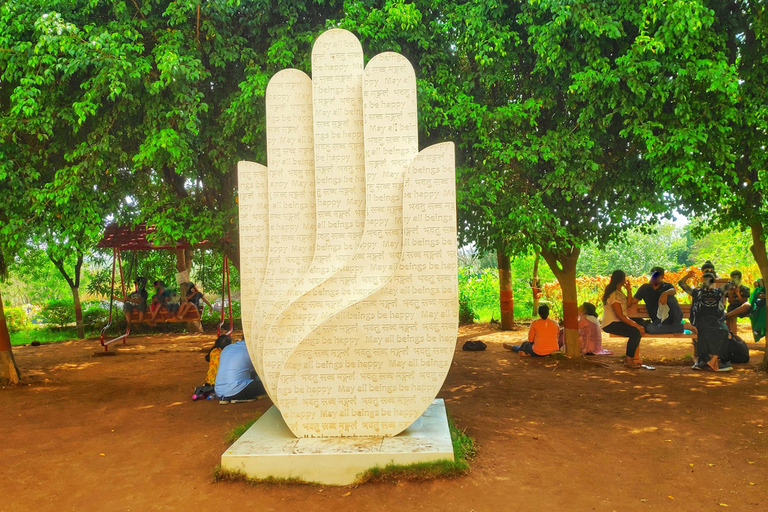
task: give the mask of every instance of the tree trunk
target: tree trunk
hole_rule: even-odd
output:
[[[531,283],[532,294],[533,302],[532,311],[532,315],[534,318],[538,315],[539,299],[541,290],[538,275],[538,269],[540,258],[540,254],[537,252],[535,256],[533,272]]]
[[[73,298],[74,304],[76,321],[77,333],[78,339],[84,339],[85,337],[82,308],[79,293],[79,288],[74,286],[71,290]]]
[[[766,245],[765,233],[762,224],[756,223],[751,225],[751,230],[753,241],[751,248],[751,251],[760,270],[764,282],[768,282],[768,251]],[[763,361],[768,365],[768,335],[765,338],[765,349]],[[766,308],[766,315],[768,318],[768,308]]]
[[[82,309],[79,294],[79,286],[82,266],[84,257],[81,251],[78,251],[78,257],[74,269],[74,278],[69,276],[64,266],[64,259],[55,259],[51,252],[48,253],[49,258],[60,272],[69,285],[72,292],[75,311],[76,322],[78,339],[82,339],[85,337],[82,313]]]
[[[578,325],[578,312],[576,278],[576,266],[580,250],[578,247],[571,247],[569,252],[561,253],[555,253],[547,250],[540,252],[558,280],[563,294],[563,324],[565,333],[566,355],[572,358],[581,358]]]
[[[512,330],[514,324],[513,295],[511,281],[511,269],[510,258],[505,253],[503,243],[497,251],[497,263],[499,275],[500,302],[501,306],[501,331],[507,331]]]
[[[1,294],[0,295],[0,382],[14,384],[18,384],[20,380],[20,374],[13,355],[10,340],[9,331],[7,326]]]
[[[182,250],[176,250],[176,268],[178,273],[186,272],[188,277],[191,270],[194,253],[193,249],[189,248]],[[188,332],[194,332],[203,333],[203,328],[200,321],[194,321],[192,322],[187,322],[186,327]],[[187,282],[180,283],[180,292],[181,297],[186,297],[188,290]]]

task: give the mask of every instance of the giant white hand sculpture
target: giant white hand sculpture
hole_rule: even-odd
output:
[[[458,323],[455,186],[453,143],[441,143],[418,152],[415,73],[406,58],[393,52],[376,55],[364,69],[361,45],[352,33],[335,28],[318,37],[312,56],[313,78],[290,68],[274,75],[266,90],[268,168],[255,163],[239,162],[242,313],[244,332],[254,364],[268,392],[294,434],[300,437],[391,436],[403,431],[424,412],[439,391],[452,361]]]

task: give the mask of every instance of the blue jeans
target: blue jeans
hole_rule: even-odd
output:
[[[682,333],[684,332],[684,328],[682,324],[683,316],[682,311],[675,296],[670,295],[668,298],[667,304],[670,310],[669,315],[664,322],[652,322],[645,327],[646,332],[649,334],[663,334]]]

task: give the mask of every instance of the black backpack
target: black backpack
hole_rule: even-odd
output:
[[[728,350],[730,357],[730,362],[740,364],[748,363],[750,358],[749,348],[743,339],[732,333],[728,345]]]
[[[481,351],[486,350],[487,346],[484,342],[477,340],[472,340],[466,342],[463,346],[463,350],[468,351]]]

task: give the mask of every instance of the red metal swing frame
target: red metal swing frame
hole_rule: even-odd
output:
[[[103,248],[113,248],[113,256],[111,278],[110,307],[107,325],[102,328],[100,335],[100,342],[106,352],[109,345],[122,340],[124,345],[130,333],[131,324],[128,324],[124,334],[109,340],[105,340],[107,330],[111,327],[113,318],[115,292],[116,270],[119,270],[120,283],[122,297],[126,297],[126,290],[122,262],[121,252],[125,250],[182,250],[190,248],[204,248],[208,246],[207,242],[192,245],[184,241],[180,241],[173,244],[157,245],[147,240],[147,235],[155,231],[155,227],[147,227],[142,224],[134,228],[109,224],[105,230],[104,236],[96,247]],[[220,323],[217,329],[217,336],[222,335],[222,329],[225,323],[225,310],[229,312],[229,329],[225,334],[230,335],[234,329],[231,298],[229,259],[224,255],[222,274],[222,302]],[[181,319],[177,319],[174,315],[169,316],[163,313],[159,318],[155,318],[154,322],[159,323],[199,321],[202,317],[204,311],[204,305],[200,308],[190,308]],[[130,322],[138,321],[138,313],[134,311]],[[225,296],[227,301],[225,307]],[[145,318],[144,323],[148,323]]]

